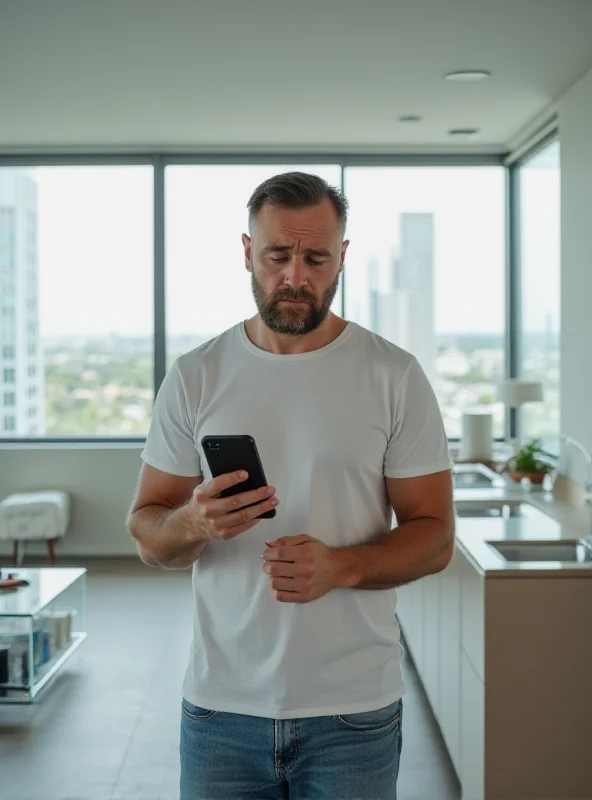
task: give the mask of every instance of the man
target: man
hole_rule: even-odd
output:
[[[446,568],[452,554],[454,531],[450,461],[445,431],[435,396],[415,357],[330,310],[347,250],[345,198],[316,176],[291,172],[273,177],[256,189],[249,202],[249,235],[243,235],[245,260],[259,314],[177,359],[167,374],[156,399],[138,490],[127,522],[146,564],[193,568],[195,611],[194,643],[184,686],[181,739],[181,796],[183,800],[257,800],[265,797],[295,800],[389,800],[395,798],[401,743],[403,685],[395,587]],[[238,473],[211,479],[200,443],[203,435],[250,434],[255,440],[271,487],[220,499],[220,492],[244,479]],[[258,514],[277,506],[275,519],[257,520]],[[399,525],[391,531],[393,509]]]

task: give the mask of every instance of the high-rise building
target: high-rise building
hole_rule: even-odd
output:
[[[400,345],[415,355],[433,386],[436,375],[435,365],[436,359],[435,315],[434,306],[434,213],[403,213],[400,217],[400,254],[396,267],[394,278],[394,292],[400,299],[406,310],[401,319],[404,330],[400,331],[401,338],[406,337],[406,344]]]
[[[380,333],[380,311],[381,299],[379,277],[379,263],[377,258],[373,255],[368,264],[369,305],[369,326],[372,331]]]
[[[44,411],[44,381],[40,343],[39,317],[37,235],[37,187],[35,181],[23,169],[3,168],[0,172],[0,437],[42,436],[45,428]]]
[[[403,213],[400,217],[399,247],[392,251],[388,265],[389,281],[385,291],[380,290],[378,276],[378,264],[375,259],[368,264],[370,316],[370,328],[383,337],[415,355],[433,386],[436,376],[436,347],[434,305],[434,226],[432,213]]]

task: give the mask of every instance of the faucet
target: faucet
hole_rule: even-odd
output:
[[[588,506],[590,513],[590,529],[592,533],[592,454],[578,441],[561,433],[560,437],[562,441],[576,448],[585,459],[587,467],[587,478],[584,487],[585,492],[584,499],[584,503]]]

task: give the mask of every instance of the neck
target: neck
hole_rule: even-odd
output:
[[[298,336],[294,335],[279,334],[271,330],[264,324],[259,315],[245,321],[245,331],[253,344],[263,350],[276,354],[301,354],[319,349],[331,343],[341,334],[347,325],[347,321],[330,312],[324,321],[312,332]]]

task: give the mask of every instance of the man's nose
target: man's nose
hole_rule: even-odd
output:
[[[295,257],[291,259],[284,272],[284,281],[293,288],[300,288],[305,283],[307,278],[305,266],[303,260],[299,257]]]

